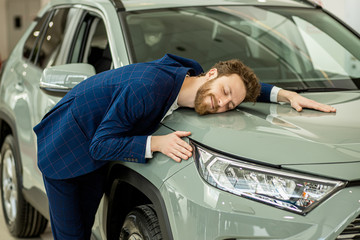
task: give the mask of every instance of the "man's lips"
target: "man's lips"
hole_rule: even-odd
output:
[[[210,96],[211,100],[211,107],[213,111],[214,109],[214,97],[212,96]]]

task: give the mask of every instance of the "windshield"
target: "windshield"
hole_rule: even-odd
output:
[[[244,6],[221,6],[219,7],[198,7],[129,12],[126,17],[131,39],[134,57],[136,62],[150,61],[162,57],[165,53],[170,53],[198,61],[207,72],[215,62],[236,58],[241,60],[247,65],[251,67],[262,82],[273,84],[286,89],[305,91],[310,90],[332,90],[347,89],[351,90],[360,88],[360,39],[335,20],[319,9],[266,7]]]

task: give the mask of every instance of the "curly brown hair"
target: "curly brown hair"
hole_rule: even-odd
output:
[[[244,102],[256,102],[257,97],[260,95],[261,86],[259,82],[259,80],[255,74],[252,69],[247,66],[241,61],[237,59],[232,59],[225,61],[221,61],[215,64],[212,68],[216,68],[218,73],[217,77],[226,76],[233,74],[236,74],[240,76],[244,83],[246,88],[246,96],[244,100]]]

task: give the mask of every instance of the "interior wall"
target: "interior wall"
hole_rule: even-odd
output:
[[[8,56],[8,52],[7,48],[8,44],[7,33],[7,29],[6,10],[6,0],[0,0],[0,33],[2,33],[0,39],[0,61]]]
[[[25,31],[36,16],[40,8],[41,4],[40,0],[12,0],[7,2],[6,8],[7,18],[7,23],[8,30],[7,28],[8,38],[8,50],[12,50],[15,46]]]
[[[360,16],[359,12],[360,8],[360,1],[358,0],[322,0],[323,6],[326,9],[341,19],[348,24],[355,30],[360,33]]]
[[[43,6],[47,4],[50,0],[41,0],[41,6]]]
[[[5,60],[8,56],[14,47],[29,25],[37,15],[38,12],[42,5],[44,5],[50,0],[0,0],[0,31],[1,35],[0,40],[0,60]]]

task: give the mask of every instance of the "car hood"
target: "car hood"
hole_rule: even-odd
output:
[[[298,170],[349,180],[359,179],[360,165],[360,92],[346,92],[316,93],[304,94],[304,96],[333,106],[337,109],[337,113],[323,113],[318,111],[305,109],[301,112],[297,112],[286,104],[251,103],[241,104],[236,110],[225,113],[200,116],[191,109],[179,109],[164,120],[164,125],[174,130],[192,131],[190,138],[216,150],[243,158],[294,170]]]

